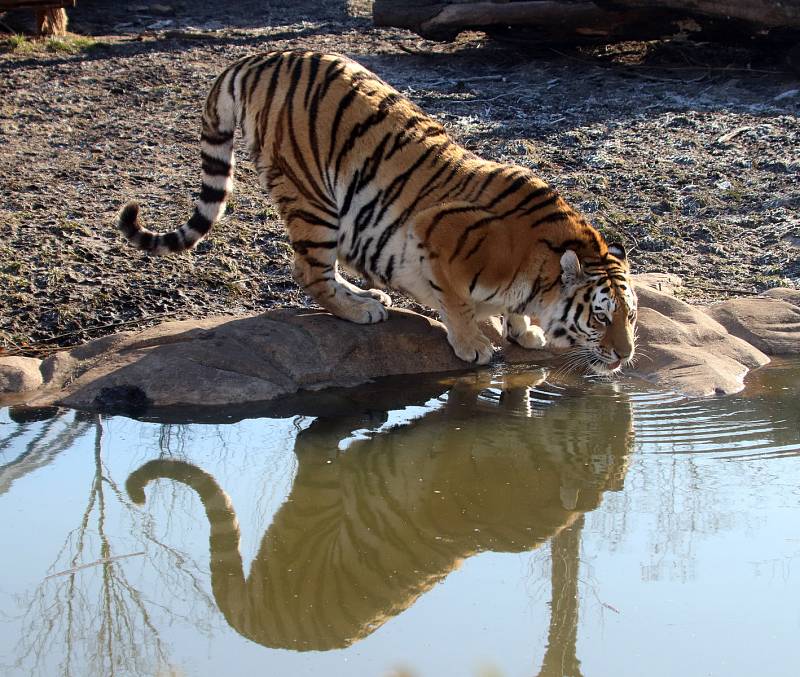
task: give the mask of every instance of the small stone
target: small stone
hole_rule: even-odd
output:
[[[797,97],[800,93],[800,89],[793,89],[787,90],[778,95],[774,97],[773,101],[779,101],[791,98]]]
[[[21,394],[31,392],[41,387],[43,380],[40,368],[41,360],[35,358],[21,357],[0,357],[0,396]]]
[[[176,12],[172,6],[163,4],[153,4],[149,6],[149,11],[153,14],[159,16],[171,16]]]
[[[174,22],[171,20],[161,20],[148,25],[146,29],[155,31],[164,29],[173,26]]]

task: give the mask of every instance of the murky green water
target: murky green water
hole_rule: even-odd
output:
[[[0,673],[7,675],[339,675],[640,677],[701,675],[795,677],[800,667],[800,363],[776,365],[753,375],[747,390],[738,397],[697,401],[659,392],[635,381],[562,383],[543,380],[544,373],[510,373],[441,382],[394,382],[389,389],[317,396],[294,404],[304,415],[242,420],[234,423],[181,425],[98,417],[67,411],[37,417],[15,410],[0,412]]]

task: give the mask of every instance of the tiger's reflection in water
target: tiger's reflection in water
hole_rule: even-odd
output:
[[[405,425],[351,438],[343,452],[339,444],[364,424],[353,418],[319,418],[296,436],[295,450],[299,465],[289,496],[272,519],[246,579],[239,547],[240,534],[234,508],[225,492],[210,474],[189,463],[165,459],[148,462],[130,475],[125,486],[134,502],[145,502],[145,486],[154,479],[169,478],[188,485],[199,494],[210,523],[210,566],[214,598],[229,624],[242,635],[264,646],[300,650],[323,650],[344,647],[364,637],[409,606],[468,557],[484,551],[521,552],[535,549],[599,505],[604,491],[620,488],[633,436],[630,402],[618,394],[582,396],[564,391],[545,407],[530,395],[545,378],[542,372],[495,377],[474,375],[454,380],[438,406]]]

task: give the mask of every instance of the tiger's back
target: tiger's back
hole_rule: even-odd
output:
[[[338,274],[339,263],[376,286],[401,290],[441,312],[453,350],[464,360],[486,363],[493,351],[477,322],[484,316],[504,313],[509,336],[527,347],[542,347],[547,339],[568,347],[586,340],[574,315],[562,318],[568,276],[584,296],[587,284],[607,283],[607,294],[583,303],[584,323],[591,322],[591,307],[602,307],[609,321],[628,325],[607,363],[628,359],[633,353],[631,311],[636,309],[623,248],[612,247],[552,189],[526,169],[483,160],[455,143],[438,123],[364,67],[345,57],[302,51],[268,53],[242,59],[224,71],[214,83],[203,111],[201,142],[203,183],[193,216],[182,228],[159,236],[139,225],[137,205],[131,203],[122,212],[118,226],[138,247],[158,254],[192,248],[222,214],[233,185],[233,131],[239,125],[261,181],[283,216],[295,254],[294,279],[318,302],[337,316],[362,324],[385,320],[390,297],[378,289],[361,290]],[[589,275],[590,268],[601,271],[599,277]]]

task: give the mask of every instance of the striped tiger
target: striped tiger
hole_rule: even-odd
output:
[[[178,229],[159,235],[140,224],[138,203],[130,202],[118,213],[117,226],[136,247],[156,255],[194,248],[222,215],[233,186],[235,128],[240,128],[261,182],[284,219],[294,253],[293,278],[317,303],[338,317],[364,324],[386,320],[391,299],[381,288],[399,290],[439,312],[455,354],[464,361],[486,364],[495,350],[478,323],[489,316],[502,315],[506,338],[528,348],[572,348],[589,368],[607,374],[633,358],[637,299],[630,281],[625,249],[620,243],[607,244],[602,235],[568,205],[556,191],[526,168],[481,159],[452,140],[441,125],[359,63],[338,55],[294,50],[264,53],[240,59],[217,76],[203,108],[201,138],[202,187],[192,217]],[[364,291],[339,274],[340,265],[374,287]]]
[[[500,384],[469,376],[456,380],[441,404],[403,425],[364,434],[364,420],[356,416],[319,418],[295,437],[297,469],[288,497],[272,518],[246,575],[240,547],[241,534],[232,500],[210,473],[187,461],[165,458],[148,461],[128,476],[125,489],[136,504],[145,503],[147,485],[156,480],[171,479],[196,491],[210,524],[210,572],[213,597],[230,627],[245,637],[267,647],[300,650],[327,650],[351,645],[404,611],[469,558],[482,552],[524,552],[534,550],[600,504],[605,492],[621,489],[634,436],[631,403],[625,398],[564,392],[553,404],[543,409],[533,409],[530,390],[547,375],[508,373]],[[343,439],[350,442],[343,453],[338,450]]]

